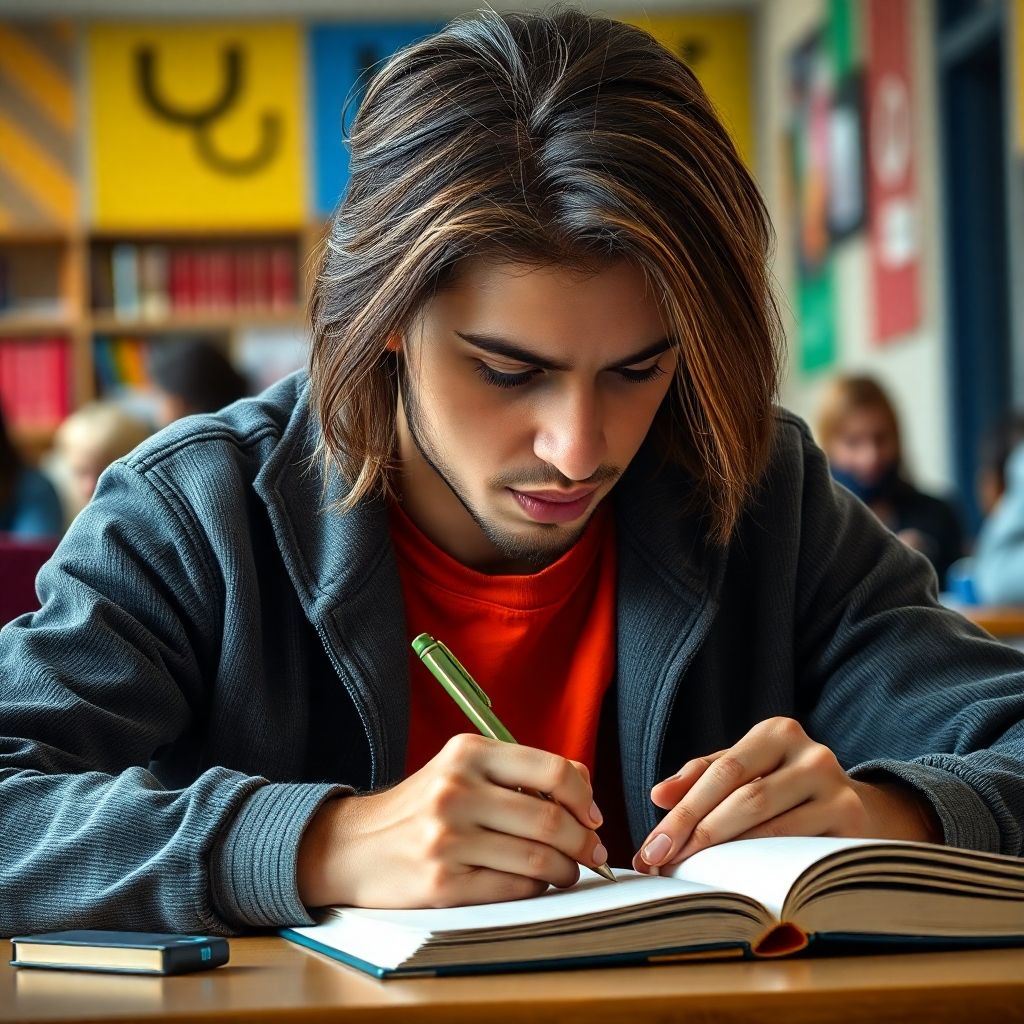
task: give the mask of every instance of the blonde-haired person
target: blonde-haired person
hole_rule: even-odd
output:
[[[964,537],[958,513],[950,501],[922,492],[910,481],[904,465],[899,421],[894,405],[883,387],[871,375],[837,375],[825,387],[820,400],[816,427],[818,441],[827,455],[833,478],[867,504],[874,514],[907,545],[925,555],[934,566],[941,588],[945,585],[947,569],[964,554]]]
[[[55,433],[53,454],[48,466],[59,485],[68,522],[74,519],[91,499],[102,472],[116,460],[128,454],[146,439],[152,431],[148,424],[112,401],[94,401],[85,404],[66,417]]]
[[[645,872],[736,836],[803,834],[912,838],[1024,853],[1024,655],[992,643],[933,599],[933,572],[831,479],[803,423],[774,406],[781,336],[768,273],[772,231],[755,184],[690,68],[639,29],[568,9],[548,16],[487,13],[460,21],[391,58],[369,82],[351,133],[351,185],[332,222],[312,296],[312,367],[224,411],[175,422],[109,471],[39,582],[48,599],[40,616],[0,635],[0,714],[13,741],[0,754],[0,882],[24,898],[0,903],[0,933],[92,926],[227,932],[310,922],[308,908],[330,903],[406,907],[480,903],[529,896],[577,881],[580,866],[633,861]],[[468,723],[408,647],[421,630],[443,639],[482,683],[519,745],[466,735]]]

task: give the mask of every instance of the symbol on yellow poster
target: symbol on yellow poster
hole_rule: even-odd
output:
[[[752,167],[755,155],[751,94],[753,76],[750,17],[743,12],[703,15],[632,15],[618,17],[622,21],[643,28],[688,63],[700,81],[727,126],[740,153],[748,167]]]
[[[113,229],[288,227],[302,224],[305,205],[302,167],[302,52],[299,26],[285,23],[252,23],[235,25],[191,24],[96,25],[89,33],[93,218],[98,227]]]

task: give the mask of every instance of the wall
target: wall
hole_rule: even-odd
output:
[[[881,348],[871,343],[870,264],[866,235],[862,232],[839,246],[835,256],[837,350],[834,370],[865,371],[876,375],[892,394],[901,415],[908,466],[915,479],[925,487],[950,488],[952,475],[949,434],[941,274],[942,224],[940,217],[933,14],[932,0],[912,0],[916,163],[920,227],[922,322],[917,331]],[[786,312],[789,337],[796,338],[790,305],[795,302],[795,270],[791,232],[786,204],[782,147],[787,115],[786,94],[786,60],[793,47],[826,20],[827,0],[766,0],[760,7],[757,71],[761,101],[760,179],[778,232],[778,248],[775,271]],[[782,402],[812,423],[821,388],[830,372],[802,376],[792,346]]]

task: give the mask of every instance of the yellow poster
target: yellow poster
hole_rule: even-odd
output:
[[[98,227],[115,230],[286,227],[300,225],[304,219],[302,38],[299,26],[291,23],[190,24],[93,25],[88,38],[92,219]]]
[[[643,28],[688,63],[695,73],[730,131],[740,153],[749,167],[753,167],[755,154],[752,106],[752,88],[753,76],[750,17],[743,13],[714,13],[697,15],[624,15],[618,19]]]

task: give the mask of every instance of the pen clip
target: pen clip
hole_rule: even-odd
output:
[[[440,647],[451,661],[453,665],[459,672],[463,680],[483,702],[488,708],[492,707],[491,701],[487,695],[459,661],[449,648],[441,641],[435,639],[435,643]]]

